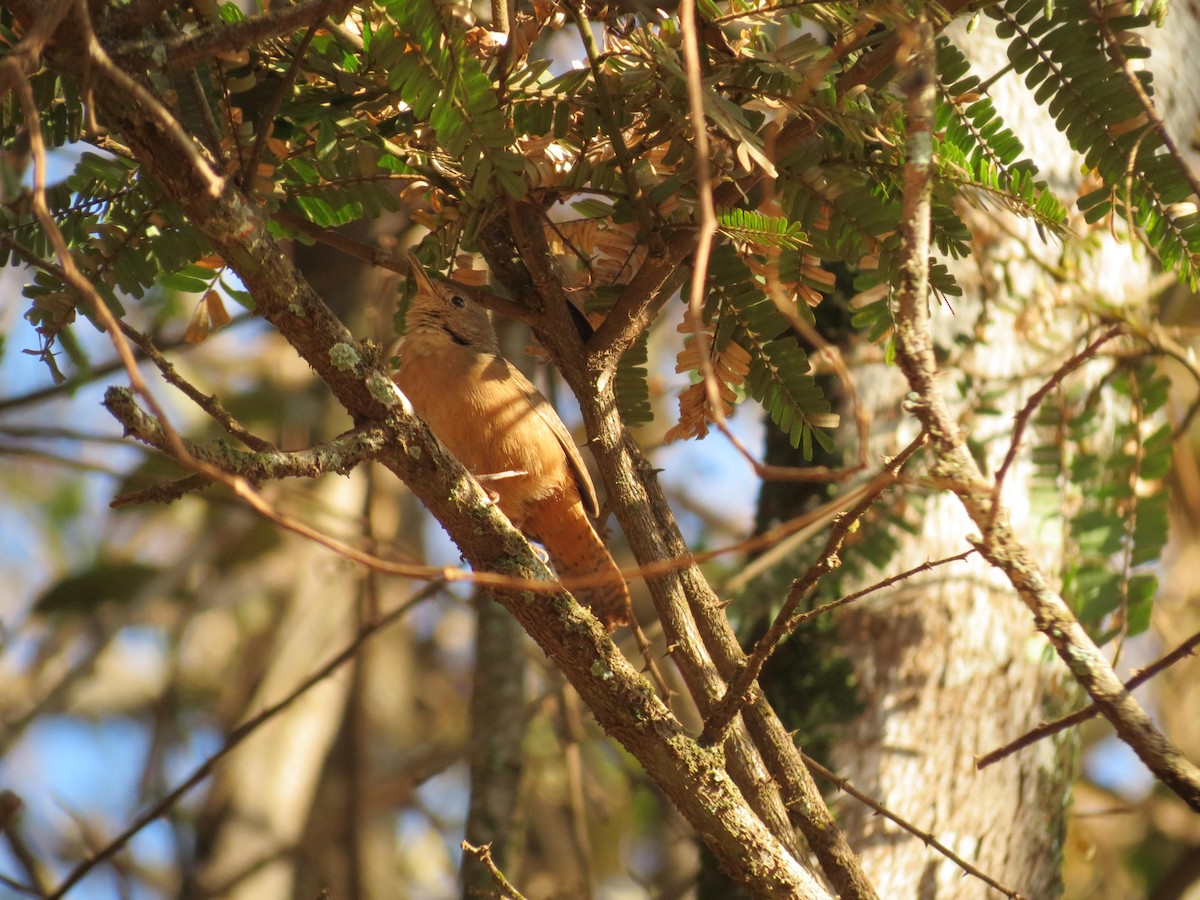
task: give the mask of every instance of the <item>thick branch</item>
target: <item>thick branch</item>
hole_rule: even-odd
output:
[[[688,558],[689,552],[650,462],[623,428],[610,381],[577,356],[564,356],[545,335],[543,339],[579,399],[589,439],[607,490],[607,504],[614,512],[640,564],[647,567],[657,560]],[[759,815],[770,816],[770,805],[782,798],[793,826],[800,829],[835,890],[844,898],[871,898],[876,896],[857,858],[834,821],[793,742],[756,684],[751,693],[752,702],[730,733],[725,752],[740,783],[764,765],[773,784],[760,784]],[[725,679],[732,678],[746,661],[720,602],[697,565],[647,580],[671,653],[703,715],[709,712],[725,691]]]
[[[455,539],[467,560],[476,570],[535,577],[545,571],[528,546],[466,473],[411,413],[378,363],[378,349],[355,341],[297,271],[282,247],[270,236],[259,210],[226,180],[215,192],[210,172],[199,170],[173,148],[158,117],[147,114],[138,95],[117,87],[101,73],[94,87],[109,124],[118,130],[144,169],[181,208],[238,275],[255,298],[258,312],[290,342],[361,426],[381,421],[390,414],[397,427],[396,442],[380,460],[404,480]],[[592,616],[561,593],[548,599],[504,588],[495,594],[568,678],[604,728],[633,754],[713,849],[723,867],[758,895],[819,898],[827,893],[763,825],[725,773],[720,755],[700,747],[690,738]],[[77,45],[78,35],[60,28],[55,67],[78,80],[86,76],[80,55],[66,50]]]

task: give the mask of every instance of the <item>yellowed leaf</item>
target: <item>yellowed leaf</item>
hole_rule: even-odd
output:
[[[208,290],[204,296],[204,302],[212,328],[219,328],[228,324],[232,319],[225,306],[222,297],[214,290]]]
[[[196,306],[184,334],[185,341],[190,344],[197,344],[207,340],[211,327],[211,321],[207,305],[202,299]]]

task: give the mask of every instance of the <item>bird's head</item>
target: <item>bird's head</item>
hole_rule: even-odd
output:
[[[471,300],[463,290],[452,282],[428,274],[414,255],[408,254],[409,263],[418,285],[418,291],[411,301],[405,317],[405,332],[411,335],[419,333],[428,337],[436,337],[440,331],[447,340],[457,345],[498,352],[497,337],[486,310]]]

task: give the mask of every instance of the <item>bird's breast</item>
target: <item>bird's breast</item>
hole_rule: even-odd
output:
[[[522,475],[486,480],[485,486],[499,497],[501,509],[519,526],[526,519],[530,504],[573,488],[573,481],[559,440],[529,400],[530,383],[501,357],[449,343],[434,350],[407,342],[401,348],[401,367],[396,377],[397,384],[442,443],[477,477],[520,471]]]

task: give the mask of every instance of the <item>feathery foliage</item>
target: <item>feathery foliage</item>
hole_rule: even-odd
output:
[[[1038,0],[1011,0],[986,10],[998,20],[997,32],[1008,41],[1008,56],[1038,103],[1046,105],[1057,125],[1102,184],[1079,199],[1079,207],[1091,223],[1113,214],[1129,220],[1144,236],[1166,269],[1174,270],[1195,289],[1200,271],[1200,217],[1193,205],[1175,206],[1195,196],[1195,185],[1184,162],[1172,148],[1160,121],[1146,105],[1153,93],[1151,72],[1133,69],[1131,62],[1149,57],[1149,50],[1137,40],[1137,32],[1152,23],[1148,14],[1130,14],[1127,4],[1066,0],[1049,5]]]
[[[912,8],[739,3],[728,9],[700,5],[719,25],[706,29],[701,98],[711,150],[701,159],[687,104],[688,87],[680,26],[675,18],[612,9],[596,26],[597,52],[588,55],[563,8],[539,0],[517,3],[508,35],[496,37],[467,6],[444,0],[384,0],[357,8],[340,26],[317,28],[297,60],[304,29],[181,69],[128,53],[117,61],[137,65],[214,166],[264,209],[276,234],[309,241],[295,217],[325,230],[403,210],[424,260],[435,266],[478,249],[484,228],[515,213],[539,222],[566,292],[599,323],[659,244],[693,233],[698,223],[698,167],[705,166],[721,201],[700,326],[708,346],[694,347],[690,320],[670,349],[692,383],[681,391],[679,417],[663,425],[670,437],[703,436],[716,412],[700,379],[706,352],[724,414],[750,397],[805,451],[842,441],[844,431],[813,376],[804,331],[831,292],[830,266],[854,273],[853,340],[883,343],[891,360],[891,291],[896,283],[905,129],[901,84],[886,67],[859,78],[879,46],[911,32]],[[1188,204],[1194,183],[1146,101],[1154,95],[1138,33],[1151,21],[1147,12],[1084,0],[1010,0],[986,8],[1033,100],[1044,105],[1088,165],[1091,188],[1078,202],[1086,226],[1108,217],[1131,222],[1167,268],[1195,282],[1200,218]],[[48,69],[32,77],[45,139],[52,148],[92,141],[98,148],[72,157],[73,174],[48,187],[49,206],[79,263],[114,309],[136,302],[170,324],[187,316],[180,295],[217,293],[248,304],[204,239],[122,151],[120,136],[89,132],[78,87]],[[1065,200],[1039,177],[1036,157],[987,95],[994,73],[974,69],[963,46],[938,38],[938,104],[934,131],[931,286],[938,302],[961,294],[950,264],[976,252],[966,207],[1025,217],[1046,237],[1070,239]],[[63,281],[45,236],[30,216],[18,108],[11,94],[0,113],[7,156],[0,168],[0,261],[31,264],[27,317],[40,331],[42,359],[57,371],[58,347],[79,367],[88,364],[73,333],[79,297]],[[649,331],[635,337],[615,374],[620,409],[629,425],[650,423],[654,416]],[[1092,553],[1069,578],[1082,607],[1098,622],[1117,595],[1128,599],[1131,623],[1146,582],[1130,574],[1105,587],[1088,586],[1101,554]],[[192,29],[245,20],[237,4],[213,5],[211,22],[186,9],[170,9],[158,27],[136,21],[120,35],[122,48],[160,40],[157,28]],[[10,49],[21,40],[9,13],[0,10],[0,45]],[[1153,558],[1158,530],[1139,536],[1128,558]],[[97,13],[101,34],[120,17],[106,6]],[[1096,408],[1089,394],[1079,415]]]
[[[1146,630],[1158,582],[1154,569],[1168,538],[1168,495],[1163,482],[1172,465],[1173,439],[1169,424],[1155,420],[1167,399],[1169,384],[1149,360],[1120,361],[1106,373],[1108,409],[1097,408],[1094,392],[1077,388],[1060,390],[1054,402],[1043,403],[1036,421],[1042,438],[1032,451],[1037,475],[1035,484],[1041,509],[1053,511],[1062,523],[1064,544],[1063,578],[1064,595],[1073,605],[1082,623],[1101,641]]]

